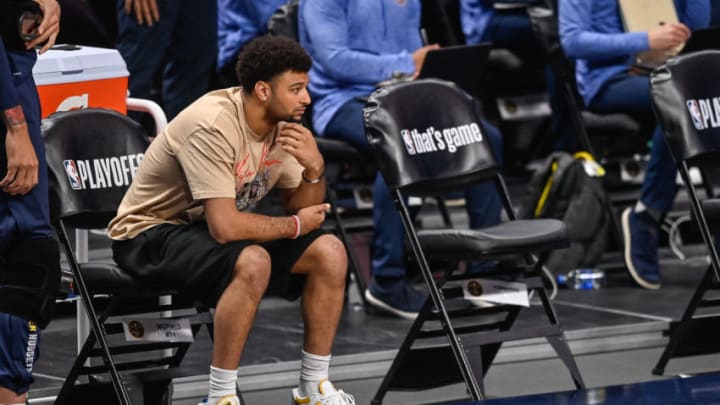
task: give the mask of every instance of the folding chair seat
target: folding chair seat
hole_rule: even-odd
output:
[[[110,260],[79,263],[68,236],[68,229],[104,229],[112,217],[129,185],[147,146],[144,129],[130,118],[110,110],[88,109],[55,114],[43,121],[43,137],[45,142],[50,181],[50,193],[52,220],[74,278],[74,283],[90,322],[91,332],[83,344],[56,400],[58,404],[91,402],[116,404],[171,403],[171,379],[187,375],[186,371],[179,367],[191,343],[177,340],[131,342],[126,337],[129,319],[153,318],[158,322],[172,322],[180,310],[190,322],[190,332],[193,338],[204,324],[212,334],[212,321],[206,306],[183,297],[165,286],[149,284],[136,279]],[[80,376],[87,376],[87,382],[79,383]]]
[[[429,297],[412,326],[372,403],[380,404],[387,390],[426,389],[464,381],[472,399],[484,399],[483,378],[503,342],[544,336],[569,370],[576,387],[583,387],[583,382],[541,279],[542,260],[536,260],[535,255],[543,256],[552,249],[567,246],[564,223],[551,219],[516,220],[504,182],[484,133],[478,102],[451,82],[426,79],[396,85],[376,91],[370,98],[364,111],[366,132],[374,157],[395,201],[415,258],[429,291]],[[408,196],[433,196],[463,189],[480,181],[493,181],[501,197],[505,213],[510,221],[478,230],[448,228],[417,231],[405,201]],[[438,259],[450,262],[506,258],[511,256],[522,258],[519,266],[504,266],[478,276],[508,278],[522,282],[539,297],[547,322],[543,325],[525,325],[515,322],[521,307],[514,305],[499,304],[487,309],[466,305],[459,282],[474,275],[459,275],[450,270],[439,272],[428,265]],[[415,346],[416,339],[434,338],[433,344]],[[437,342],[437,337],[446,337],[447,341]]]
[[[720,51],[706,51],[675,57],[654,71],[651,76],[651,94],[655,113],[668,145],[677,165],[690,201],[692,217],[700,232],[710,258],[710,264],[679,321],[671,323],[669,342],[653,370],[654,374],[663,374],[666,366],[671,358],[720,352],[720,344],[715,336],[720,325],[720,300],[717,295],[720,284],[720,260],[715,242],[715,235],[720,228],[720,199],[715,192],[718,185],[716,180],[710,176],[709,170],[716,168],[720,153],[720,110],[717,103],[720,96]],[[700,192],[691,179],[689,171],[693,167],[698,168],[703,177],[704,193]]]

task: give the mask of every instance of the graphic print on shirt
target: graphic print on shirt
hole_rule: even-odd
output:
[[[269,159],[270,145],[266,143],[263,145],[263,149],[261,154],[259,167],[256,172],[250,161],[250,153],[237,163],[235,172],[236,182],[236,206],[239,211],[252,207],[266,195],[270,189],[271,167],[281,163],[281,161],[276,159]]]

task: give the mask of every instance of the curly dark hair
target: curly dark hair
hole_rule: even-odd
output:
[[[302,72],[309,72],[312,63],[310,57],[297,41],[286,37],[265,35],[254,39],[247,43],[238,57],[236,72],[240,84],[248,94],[252,92],[257,81],[269,81],[276,76],[287,71]]]

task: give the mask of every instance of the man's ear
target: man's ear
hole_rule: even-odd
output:
[[[267,101],[270,95],[270,84],[264,81],[258,81],[255,85],[255,92],[258,98],[262,101]]]

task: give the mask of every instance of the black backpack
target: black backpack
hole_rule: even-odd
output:
[[[552,251],[545,265],[555,274],[566,272],[579,268],[594,267],[600,260],[606,249],[609,220],[606,209],[607,196],[602,184],[603,168],[597,164],[589,153],[579,152],[573,156],[564,152],[554,152],[531,177],[528,197],[520,214],[524,218],[553,218],[563,220],[567,228],[567,235],[571,245],[567,248]]]

